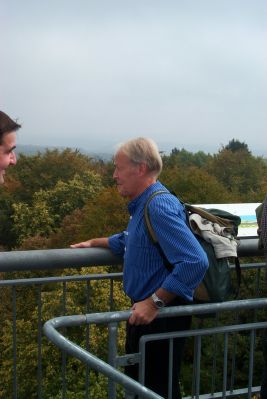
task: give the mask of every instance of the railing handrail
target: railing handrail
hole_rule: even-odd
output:
[[[159,310],[157,318],[191,315],[196,315],[211,314],[226,311],[250,310],[256,308],[256,309],[267,307],[267,298],[259,298],[255,299],[247,299],[213,303],[195,304],[173,307],[167,307]],[[44,329],[51,325],[53,329],[78,325],[82,322],[82,324],[99,324],[124,321],[128,320],[131,314],[130,310],[126,311],[118,311],[95,313],[80,315],[61,316],[51,319],[44,324]]]
[[[95,266],[117,265],[122,264],[122,259],[113,255],[110,250],[102,248],[89,248],[77,249],[66,248],[62,249],[55,249],[1,252],[0,257],[0,272],[12,272],[4,276],[6,280],[0,280],[0,288],[9,286],[12,288],[2,293],[9,292],[12,298],[12,314],[13,348],[13,387],[14,399],[18,393],[17,383],[19,366],[17,354],[17,330],[19,326],[17,322],[17,303],[21,303],[20,292],[16,287],[34,284],[37,288],[33,292],[37,299],[36,310],[38,314],[38,397],[40,397],[43,389],[41,384],[42,378],[42,335],[43,305],[51,300],[53,293],[49,288],[47,292],[41,288],[47,283],[61,282],[60,306],[61,312],[53,312],[51,317],[57,314],[67,314],[66,305],[69,293],[67,283],[73,281],[81,281],[81,289],[84,293],[86,302],[83,308],[85,312],[89,312],[91,303],[90,292],[92,280],[107,279],[111,280],[109,288],[110,293],[109,300],[109,309],[113,309],[113,291],[116,287],[113,280],[122,279],[122,268],[111,268],[112,273],[99,274],[101,269],[91,269]],[[111,339],[108,344],[109,352],[110,366],[122,367],[131,362],[144,362],[144,356],[138,357],[117,356],[114,350],[117,332],[116,327],[120,321],[127,320],[130,314],[129,310],[121,312],[113,312],[79,315],[81,316],[64,316],[60,318],[52,319],[57,327],[66,323],[66,327],[71,319],[76,325],[94,323],[99,324],[108,322]],[[190,309],[190,304],[185,308],[180,307],[178,314],[183,311],[196,313],[202,312],[208,314],[225,310],[238,310],[238,301],[208,305],[195,305]],[[258,237],[245,237],[239,239],[238,252],[239,257],[259,257],[264,254],[258,250]],[[242,264],[243,269],[250,268],[256,269],[256,284],[257,296],[260,297],[259,283],[261,275],[260,271],[265,263],[249,264]],[[266,307],[266,298],[254,300],[242,300],[242,308],[253,309],[254,305]],[[64,353],[62,359],[62,392],[66,392],[66,359]],[[76,275],[67,276],[66,270],[56,277],[51,272],[55,269],[66,269],[68,268],[77,268]],[[23,272],[20,277],[11,273],[17,271],[34,271],[46,269],[47,273],[41,273],[40,277],[33,272],[30,279]],[[141,384],[137,391],[142,397],[153,398],[160,398],[153,393],[149,393]],[[127,385],[126,376],[118,374],[118,384],[128,387],[131,392],[132,385]],[[108,387],[110,397],[115,398],[116,390],[111,377]],[[173,308],[161,310],[159,317],[165,316],[172,317]],[[83,266],[89,267],[85,274],[79,270]],[[260,387],[254,387],[250,384],[251,389],[258,393]],[[86,348],[88,348],[89,336],[86,332]],[[91,379],[87,370],[86,383]],[[66,344],[67,340],[63,335],[60,339]],[[94,358],[97,368],[100,359]],[[132,381],[135,390],[138,382]],[[48,321],[45,328],[51,326]],[[55,335],[59,333],[54,329]],[[139,350],[142,356],[142,349]],[[260,261],[264,261],[264,257]]]
[[[0,261],[0,272],[15,271],[38,270],[46,269],[44,270],[58,269],[70,267],[92,266],[95,265],[101,266],[106,265],[116,265],[122,263],[122,259],[114,255],[109,249],[103,248],[79,248],[77,249],[67,248],[61,249],[53,249],[18,251],[1,252]]]
[[[53,249],[18,251],[1,252],[0,261],[0,272],[15,271],[38,270],[45,270],[58,269],[72,267],[91,266],[96,265],[100,266],[107,265],[115,265],[123,263],[120,257],[114,255],[109,249],[103,248],[81,248],[77,249],[67,248],[63,249]],[[262,256],[264,252],[259,250],[258,245],[258,237],[243,237],[238,239],[238,256],[242,257],[255,256]]]
[[[163,399],[162,397],[149,390],[138,382],[133,380],[118,370],[68,339],[56,330],[59,328],[77,326],[89,324],[117,323],[121,321],[126,321],[129,317],[132,311],[121,311],[57,317],[47,321],[43,326],[43,330],[48,339],[63,351],[77,358],[91,367],[107,376],[115,382],[123,385],[125,389],[131,390],[145,398],[150,399]],[[267,298],[232,301],[220,303],[187,305],[161,309],[156,317],[170,317],[186,315],[194,315],[209,314],[224,311],[228,311],[261,308],[267,307]],[[257,322],[255,323],[248,323],[244,325],[238,325],[221,327],[217,327],[217,333],[224,331],[231,330],[235,331],[249,329],[253,329],[256,325],[257,329],[266,328],[266,322]],[[197,335],[200,330],[189,330],[191,331],[160,334],[163,338],[183,336]],[[209,335],[213,329],[211,328],[200,332]],[[151,336],[144,336],[147,340],[151,340]]]

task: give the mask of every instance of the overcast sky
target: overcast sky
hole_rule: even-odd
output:
[[[18,143],[51,146],[67,146],[95,151],[113,151],[113,146],[117,143],[136,136],[153,137],[163,151],[176,147],[194,151],[216,152],[233,138],[246,143],[254,155],[267,155],[266,135],[267,119],[267,0],[41,0],[0,0],[0,108],[24,125],[18,135]]]

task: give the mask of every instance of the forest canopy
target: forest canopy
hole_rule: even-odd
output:
[[[20,155],[16,167],[9,169],[5,186],[0,188],[0,242],[3,250],[26,248],[40,248],[68,246],[70,242],[98,235],[106,235],[123,228],[127,222],[126,201],[118,195],[112,178],[113,162],[90,158],[77,150],[65,149],[61,151],[55,149],[33,155]],[[163,155],[163,171],[160,177],[160,181],[184,201],[194,203],[214,203],[261,202],[267,191],[267,163],[262,157],[253,156],[246,144],[233,139],[212,156],[201,151],[193,153],[183,149],[174,148],[169,155]]]

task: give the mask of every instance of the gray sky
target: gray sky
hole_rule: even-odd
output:
[[[266,135],[267,119],[267,54],[266,50],[267,26],[267,0],[65,0],[0,0],[0,39],[1,43],[0,68],[0,108],[23,124],[23,128],[18,135],[18,143],[54,146],[67,146],[95,151],[112,151],[116,143],[137,136],[153,137],[163,151],[176,147],[194,151],[216,152],[234,138],[246,143],[254,155],[267,155]]]

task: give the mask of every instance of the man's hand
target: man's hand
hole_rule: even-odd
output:
[[[71,248],[82,248],[99,247],[109,248],[108,238],[106,237],[102,237],[100,238],[96,238],[90,239],[86,241],[70,245]]]
[[[133,325],[135,325],[148,324],[154,320],[158,313],[158,310],[153,301],[151,297],[148,298],[142,301],[135,303],[132,307],[132,313],[129,319],[129,323]]]
[[[88,240],[86,241],[74,244],[71,244],[70,247],[73,248],[88,248],[92,246],[91,243],[92,240]]]

